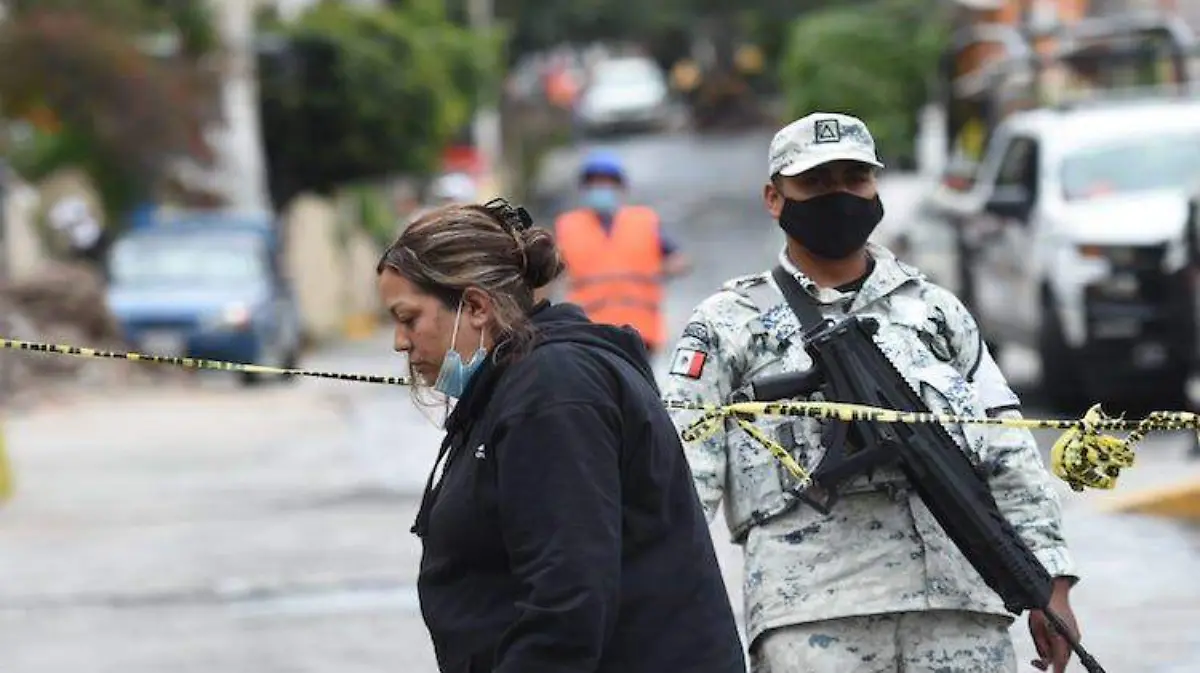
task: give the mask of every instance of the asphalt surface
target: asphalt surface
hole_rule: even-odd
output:
[[[0,673],[204,673],[381,672],[431,673],[435,668],[413,590],[420,547],[408,530],[440,436],[440,408],[418,410],[407,390],[314,379],[247,392],[218,375],[196,388],[94,396],[9,416],[4,430],[19,489],[11,501],[0,505]],[[1085,578],[1073,594],[1086,643],[1111,673],[1200,671],[1200,582],[1195,581],[1200,535],[1185,524],[1106,513],[1113,494],[1072,494],[1064,487],[1068,534]],[[640,138],[613,145],[630,163],[636,199],[653,204],[696,262],[696,272],[671,284],[668,317],[677,333],[692,306],[730,277],[771,265],[781,245],[781,235],[761,210],[767,133],[699,140],[686,135]],[[1184,461],[1185,437],[1155,436],[1140,446],[1139,464],[1122,479],[1122,493],[1199,475],[1200,466]],[[387,333],[372,339],[328,349],[307,358],[306,367],[375,373],[400,370],[404,362],[390,352]],[[880,235],[903,225],[903,215],[919,194],[919,178],[889,175],[882,190],[889,217]],[[713,528],[736,609],[741,613],[740,559],[718,519]],[[546,166],[548,190],[568,186],[578,154],[562,153]],[[1016,353],[1003,365],[1031,386],[1036,376],[1036,359]],[[1022,620],[1014,626],[1023,662],[1033,656]]]

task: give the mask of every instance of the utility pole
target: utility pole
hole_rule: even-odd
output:
[[[254,49],[255,29],[254,4],[243,0],[223,0],[215,4],[217,29],[228,60],[228,69],[221,73],[221,100],[223,120],[215,130],[221,191],[233,206],[240,209],[266,210],[271,202],[268,191],[261,125],[258,108],[257,56]]]
[[[501,136],[500,115],[495,103],[487,101],[481,103],[481,107],[476,111],[472,126],[472,135],[476,149],[482,158],[484,175],[491,183],[478,186],[481,192],[478,196],[481,202],[498,195],[508,187],[499,173],[502,167],[501,158]],[[494,25],[494,9],[493,0],[468,0],[467,10],[470,29],[486,35]],[[490,98],[492,92],[485,83],[481,93]]]

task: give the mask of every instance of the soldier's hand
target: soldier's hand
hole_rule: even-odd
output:
[[[1039,658],[1030,663],[1043,672],[1053,666],[1053,673],[1064,673],[1073,651],[1067,641],[1049,622],[1041,610],[1030,611],[1028,624]],[[1064,623],[1076,641],[1080,638],[1079,629],[1068,598],[1070,583],[1064,579],[1056,579],[1049,607]]]

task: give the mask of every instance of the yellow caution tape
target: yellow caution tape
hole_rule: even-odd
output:
[[[118,351],[109,351],[75,346],[50,344],[9,339],[0,339],[0,348],[90,358],[111,359],[170,365],[192,369],[210,370],[333,379],[357,382],[396,385],[412,385],[409,377],[352,374],[281,368],[260,365],[235,363],[194,358],[158,356]]]
[[[1134,464],[1133,446],[1151,432],[1179,430],[1200,431],[1200,415],[1179,411],[1154,412],[1139,420],[1106,416],[1097,404],[1081,418],[1055,420],[1022,418],[978,417],[908,412],[847,403],[790,401],[740,403],[722,406],[667,401],[667,409],[697,411],[702,414],[680,432],[686,442],[700,441],[716,432],[728,421],[734,422],[774,455],[801,484],[811,483],[811,475],[781,446],[753,424],[759,416],[800,417],[848,422],[967,424],[1029,429],[1046,429],[1064,431],[1051,449],[1051,469],[1074,490],[1114,488],[1121,470]],[[115,359],[177,366],[185,368],[294,376],[394,385],[412,385],[409,377],[369,375],[280,368],[183,357],[167,357],[7,339],[0,339],[0,348],[90,358]],[[1103,433],[1129,432],[1125,439]],[[0,479],[7,474],[0,463]]]
[[[848,422],[966,424],[1028,429],[1044,429],[1065,431],[1051,448],[1051,467],[1054,474],[1076,491],[1114,488],[1121,470],[1134,464],[1133,446],[1151,431],[1191,430],[1200,432],[1200,416],[1187,412],[1154,412],[1141,419],[1105,416],[1099,405],[1093,405],[1081,419],[1044,419],[964,416],[919,412],[908,412],[847,403],[846,402],[751,402],[721,406],[666,402],[667,409],[701,411],[701,416],[680,431],[682,439],[689,442],[703,440],[721,428],[725,421],[731,419],[741,427],[749,429],[757,416],[800,417]],[[793,476],[805,485],[812,477],[795,462],[781,445],[755,429],[750,435],[780,460]],[[1101,433],[1129,432],[1124,439]]]

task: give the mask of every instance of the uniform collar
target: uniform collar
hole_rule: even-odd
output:
[[[899,261],[891,251],[880,245],[868,241],[867,252],[875,262],[874,268],[858,291],[849,293],[832,288],[821,288],[800,270],[790,259],[787,254],[786,246],[780,250],[778,257],[779,264],[799,282],[802,287],[821,303],[830,304],[851,299],[850,311],[856,311],[894,292],[906,283],[921,279],[923,276],[915,269]]]

